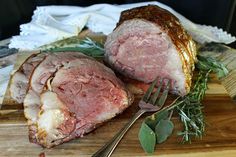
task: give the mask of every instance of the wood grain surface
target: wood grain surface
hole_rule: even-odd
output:
[[[172,116],[175,124],[175,130],[171,137],[164,143],[157,146],[154,154],[146,154],[141,147],[138,140],[138,132],[141,124],[144,118],[147,114],[141,117],[128,132],[120,143],[112,156],[117,157],[126,157],[131,156],[136,157],[147,156],[170,157],[236,157],[236,105],[227,93],[225,89],[215,77],[213,74],[211,78],[205,99],[203,100],[205,117],[207,123],[205,136],[202,139],[198,140],[193,139],[192,144],[180,144],[181,138],[177,137],[177,133],[182,127],[177,115]],[[13,104],[7,103],[3,104],[0,113],[0,157],[37,157],[43,154],[47,157],[86,157],[90,156],[106,143],[110,139],[116,134],[116,133],[138,110],[137,104],[141,96],[136,95],[135,102],[124,112],[87,135],[81,138],[79,138],[55,147],[51,149],[44,149],[41,147],[28,141],[28,131],[25,119],[23,113],[23,106],[18,104]],[[172,102],[171,98],[169,98],[167,102],[168,103]]]
[[[6,156],[29,157],[37,156],[44,151],[46,157],[62,156],[64,157],[68,156],[70,157],[90,156],[104,144],[115,135],[115,134],[131,117],[138,109],[137,104],[139,99],[137,96],[135,103],[122,114],[113,119],[89,134],[81,138],[73,140],[51,149],[45,149],[28,141],[28,132],[25,119],[23,114],[22,105],[17,106],[20,109],[12,109],[8,108],[0,110],[0,157]],[[173,118],[175,125],[175,131],[171,137],[163,144],[158,145],[155,152],[155,153],[150,156],[182,157],[209,156],[220,157],[224,155],[228,157],[235,156],[236,150],[236,106],[228,96],[223,93],[215,94],[215,89],[224,91],[223,87],[215,83],[210,83],[210,90],[209,89],[203,102],[207,125],[206,130],[206,135],[200,140],[193,140],[191,144],[180,144],[180,138],[176,136],[177,132],[181,127],[177,116],[175,114]],[[118,146],[113,155],[114,157],[125,156],[146,156],[139,143],[138,138],[138,134],[139,128],[143,119],[146,115],[139,119],[126,135]],[[168,104],[172,100],[168,100]],[[209,91],[214,91],[213,94]]]
[[[181,139],[176,135],[178,130],[182,130],[177,115],[174,115],[173,119],[175,123],[175,131],[171,137],[163,144],[158,145],[155,152],[155,153],[150,156],[177,157],[190,157],[209,156],[220,157],[224,155],[228,157],[236,157],[236,106],[229,96],[227,94],[223,86],[219,84],[219,81],[215,80],[215,77],[212,77],[207,94],[203,102],[207,125],[206,130],[206,134],[202,140],[193,140],[191,144],[180,144]],[[138,109],[137,104],[141,96],[136,96],[135,103],[122,114],[116,117],[91,133],[81,138],[73,140],[69,142],[51,149],[45,149],[28,141],[28,132],[26,122],[23,113],[23,106],[18,104],[10,105],[3,104],[2,108],[0,111],[0,156],[3,157],[5,156],[30,157],[38,156],[39,154],[44,152],[46,157],[64,156],[77,157],[90,156],[104,144],[115,135],[115,134],[131,117]],[[140,125],[146,115],[139,119],[126,135],[118,146],[113,155],[114,157],[133,156],[145,156],[147,155],[142,149],[137,138]],[[167,103],[171,102],[170,98]]]

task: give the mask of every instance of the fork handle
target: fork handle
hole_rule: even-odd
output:
[[[147,111],[145,111],[141,109],[132,117],[132,118],[116,135],[105,145],[95,153],[92,157],[110,157],[112,153],[115,149],[118,144],[125,134],[134,123],[140,116],[146,112]]]

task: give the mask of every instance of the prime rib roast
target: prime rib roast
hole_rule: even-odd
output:
[[[194,63],[196,60],[196,48],[194,42],[181,25],[178,19],[168,11],[157,6],[151,5],[131,9],[122,12],[117,26],[112,33],[108,35],[105,45],[106,52],[105,57],[106,61],[117,71],[126,76],[148,83],[152,82],[155,78],[160,77],[170,79],[172,92],[183,96],[189,92],[191,84],[192,73],[194,69]]]
[[[24,113],[26,118],[27,118],[29,130],[29,138],[31,142],[39,144],[45,147],[49,148],[78,137],[81,137],[85,134],[93,130],[104,122],[112,118],[126,109],[132,102],[132,95],[126,89],[124,85],[116,76],[112,70],[96,60],[78,52],[58,52],[60,53],[36,54],[31,55],[21,66],[13,76],[15,81],[12,81],[12,89],[14,92],[15,98],[19,98],[20,102],[24,101]],[[41,58],[36,63],[36,59]],[[25,78],[24,80],[20,78]],[[14,85],[14,83],[19,85]]]
[[[116,76],[112,70],[96,60],[78,52],[59,52],[55,53],[36,53],[27,58],[26,60],[14,74],[11,81],[10,92],[13,99],[19,103],[24,103],[24,113],[28,123],[29,129],[29,137],[30,141],[49,148],[75,138],[80,137],[93,130],[104,122],[112,118],[126,109],[132,102],[132,95],[126,89],[124,85]],[[155,78],[160,77],[170,79],[172,92],[176,93],[183,96],[189,92],[191,84],[192,73],[196,59],[196,51],[195,44],[191,37],[185,31],[176,17],[169,12],[156,6],[150,5],[127,10],[122,12],[119,23],[115,29],[107,38],[105,45],[105,59],[111,66],[115,70],[128,77],[148,83],[152,82]]]

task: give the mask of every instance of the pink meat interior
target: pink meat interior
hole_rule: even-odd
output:
[[[66,105],[70,112],[75,114],[77,119],[76,130],[77,136],[79,136],[91,129],[90,127],[94,126],[112,117],[120,111],[127,107],[127,95],[125,91],[120,89],[118,82],[110,81],[114,76],[108,73],[104,74],[99,67],[95,68],[92,66],[87,66],[89,63],[85,66],[71,67],[67,69],[62,69],[58,71],[52,83],[54,93],[57,93],[59,99]]]
[[[116,56],[118,66],[125,69],[130,70],[136,77],[145,79],[146,80],[154,80],[157,74],[158,71],[160,75],[165,75],[169,77],[167,72],[162,70],[162,67],[166,65],[167,61],[166,52],[168,49],[168,42],[158,34],[147,34],[149,35],[138,33],[134,36],[130,35],[130,34],[123,38],[119,40],[119,46],[117,52],[118,52]],[[147,72],[150,75],[146,75]]]
[[[168,35],[165,33],[156,25],[152,23],[136,19],[136,20],[127,21],[120,25],[113,33],[109,35],[105,45],[106,51],[106,57],[108,61],[112,66],[123,74],[129,77],[148,83],[152,82],[156,77],[166,78],[171,80],[171,87],[173,91],[180,91],[183,96],[185,92],[185,76],[183,72],[182,63],[179,55],[174,45]]]

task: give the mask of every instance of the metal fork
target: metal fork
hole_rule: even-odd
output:
[[[156,79],[150,86],[139,103],[140,110],[135,114],[132,118],[116,135],[105,145],[92,156],[93,157],[110,157],[113,152],[118,144],[121,140],[125,134],[138,118],[142,115],[147,112],[154,112],[159,110],[164,106],[169,90],[170,86],[170,82],[167,78],[166,81],[166,85],[165,85],[161,96],[159,97],[161,89],[163,85],[164,81],[164,79],[160,79],[160,83],[159,86],[153,95],[152,94],[153,91],[155,86],[157,83],[158,79]]]

